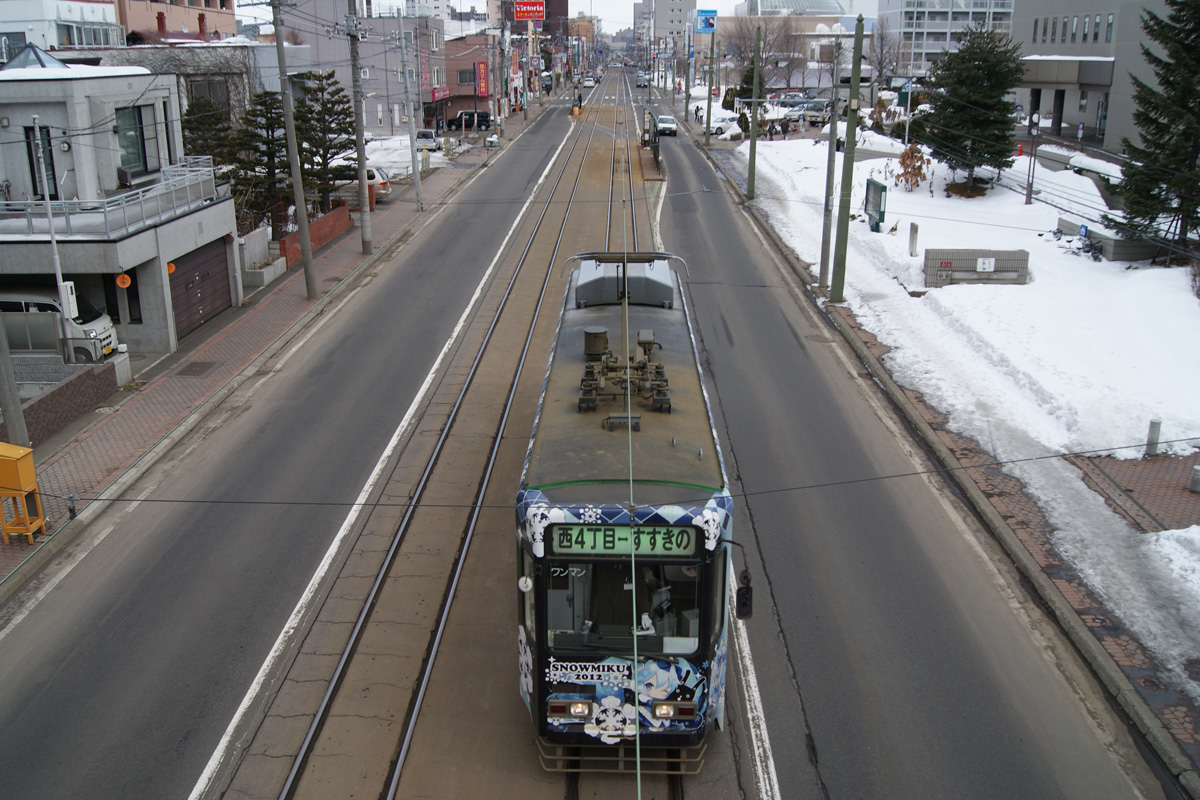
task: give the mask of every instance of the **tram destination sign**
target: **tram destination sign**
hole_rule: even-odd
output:
[[[617,556],[632,555],[646,557],[693,556],[697,553],[698,531],[692,526],[646,525],[629,526],[617,525],[551,525],[548,532],[551,552],[556,555],[595,556]]]

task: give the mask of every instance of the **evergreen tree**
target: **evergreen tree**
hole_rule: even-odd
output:
[[[285,235],[286,211],[290,197],[290,183],[282,100],[279,93],[263,91],[255,94],[241,119],[242,127],[235,138],[238,156],[233,183],[235,201],[237,205],[239,232],[246,232],[259,226],[264,219],[270,216],[273,228],[273,237],[277,239]]]
[[[233,158],[233,132],[228,120],[228,109],[219,107],[210,97],[198,97],[191,100],[182,123],[183,140],[185,152],[190,155],[211,156],[215,165],[227,164]]]
[[[955,170],[967,169],[969,185],[973,184],[975,169],[987,165],[1001,170],[1012,165],[1015,148],[1015,135],[1012,114],[1015,105],[1005,97],[1011,94],[1023,76],[1019,45],[1003,32],[976,27],[964,30],[957,52],[946,52],[931,70],[932,86],[932,110],[924,121],[928,129],[927,142],[936,158]]]
[[[1142,26],[1148,37],[1161,48],[1161,56],[1142,43],[1143,57],[1155,73],[1157,88],[1133,75],[1135,111],[1132,118],[1139,131],[1140,146],[1125,139],[1123,143],[1131,160],[1124,165],[1121,192],[1125,200],[1124,225],[1136,234],[1171,239],[1186,249],[1188,235],[1196,232],[1200,215],[1200,98],[1194,80],[1200,71],[1200,4],[1192,0],[1163,0],[1169,12],[1165,20],[1147,9],[1143,11]]]
[[[316,194],[322,212],[330,211],[330,198],[337,185],[355,179],[357,173],[354,136],[354,123],[352,103],[344,89],[334,78],[334,73],[331,69],[328,73],[312,72],[304,74],[305,94],[296,107],[297,138],[301,148],[301,166],[308,195],[309,190]]]

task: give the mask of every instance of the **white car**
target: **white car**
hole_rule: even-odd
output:
[[[442,149],[442,142],[433,129],[421,129],[416,131],[416,146],[418,150],[426,150],[437,151]]]
[[[723,110],[719,113],[715,112],[708,122],[708,129],[713,133],[719,136],[734,127],[738,126],[738,115]]]
[[[666,135],[677,136],[678,132],[677,123],[674,117],[670,115],[660,115],[656,120],[658,132],[660,136]]]

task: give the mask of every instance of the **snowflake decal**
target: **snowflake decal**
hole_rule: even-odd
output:
[[[600,509],[595,506],[588,506],[580,512],[580,523],[587,525],[601,524],[602,520]]]
[[[621,738],[630,738],[636,735],[635,709],[631,703],[624,703],[618,696],[607,696],[594,706],[595,710],[592,720],[585,725],[584,732],[606,744],[616,744]]]

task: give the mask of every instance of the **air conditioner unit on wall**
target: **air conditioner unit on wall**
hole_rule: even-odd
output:
[[[122,168],[117,168],[117,174],[118,182],[121,187],[132,187],[132,174],[128,169]]]

